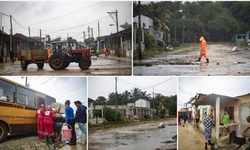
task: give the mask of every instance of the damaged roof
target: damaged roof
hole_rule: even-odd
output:
[[[237,101],[240,99],[236,98],[235,98],[227,96],[216,94],[205,94],[197,93],[197,94],[194,98],[194,103],[191,104],[196,105],[212,105],[216,103],[216,98],[219,97],[220,97],[220,102],[223,103],[224,103],[232,101]]]

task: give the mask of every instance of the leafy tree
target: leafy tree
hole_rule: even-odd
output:
[[[73,43],[77,43],[77,40],[72,38],[73,37],[68,37],[67,40],[68,42]]]
[[[109,108],[111,107],[106,107],[104,111],[105,111],[105,117],[107,121],[112,122],[116,121],[116,110],[114,109]],[[103,116],[101,116],[102,112],[101,111],[103,110],[97,110],[99,111],[95,112],[94,116],[101,117]],[[117,121],[121,121],[122,119],[121,118],[121,114],[118,110],[117,113]]]
[[[99,105],[104,105],[106,101],[106,98],[102,96],[99,96],[93,103],[94,106]]]
[[[90,45],[89,44],[94,42],[94,38],[92,37],[90,38],[84,40],[86,41],[84,41],[86,45]]]
[[[54,41],[61,41],[62,37],[61,39],[61,36],[56,36],[58,37],[53,40]]]

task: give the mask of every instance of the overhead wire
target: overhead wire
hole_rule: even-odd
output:
[[[87,7],[74,11],[60,16],[56,17],[46,20],[36,23],[29,25],[31,26],[39,24],[53,20],[60,18],[65,16],[70,15],[77,12],[82,11],[82,10],[90,8],[94,6],[102,3],[105,2],[105,1],[101,2],[100,2]]]
[[[36,88],[46,83],[55,77],[51,77],[51,78],[47,80],[39,85],[33,88]]]

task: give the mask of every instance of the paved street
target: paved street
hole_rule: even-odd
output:
[[[6,63],[0,64],[0,75],[5,76],[13,76],[17,75],[22,76],[28,75],[33,76],[37,75],[50,76],[130,76],[132,73],[132,67],[131,58],[120,58],[112,56],[105,58],[104,55],[100,55],[98,58],[94,56],[91,58],[92,64],[88,70],[81,70],[78,65],[78,63],[71,63],[66,69],[62,70],[55,70],[51,69],[48,63],[45,64],[43,69],[38,69],[36,65],[37,64],[29,64],[27,70],[22,70],[20,65],[20,61],[15,61],[15,63]]]

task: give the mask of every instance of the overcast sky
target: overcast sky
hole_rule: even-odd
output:
[[[40,36],[39,29],[42,29],[42,35],[43,37],[47,34],[51,35],[52,39],[61,36],[63,40],[67,38],[67,32],[69,35],[69,37],[73,37],[79,41],[83,41],[83,32],[84,30],[87,38],[88,38],[87,29],[89,25],[93,30],[94,37],[98,36],[98,20],[100,25],[100,36],[109,35],[112,33],[116,33],[116,26],[110,26],[110,24],[115,24],[114,20],[111,17],[107,12],[112,12],[118,11],[118,17],[119,31],[123,29],[119,26],[127,22],[131,25],[132,19],[132,1],[37,1],[39,2],[31,1],[12,1],[8,2],[4,1],[0,1],[0,12],[8,15],[12,15],[13,17],[20,25],[18,25],[13,19],[13,33],[21,33],[28,36],[28,26],[30,26],[31,32],[31,36]],[[10,18],[4,15],[2,21],[3,21],[4,31],[9,34],[10,28]],[[21,24],[24,28],[20,27]],[[115,18],[115,14],[113,17]],[[1,20],[1,14],[0,17]]]
[[[139,88],[143,91],[145,91],[152,96],[153,88],[152,86],[155,85],[154,89],[155,93],[160,93],[165,96],[176,95],[177,91],[177,81],[176,77],[118,77],[117,80],[118,80],[117,84],[118,88],[118,93],[121,93],[127,90],[129,91],[135,87]],[[103,96],[107,98],[108,98],[108,94],[112,92],[115,92],[115,77],[89,77],[88,80],[88,97],[94,99],[94,100],[99,96]],[[161,82],[165,82],[163,83],[158,85],[155,84],[161,83]],[[165,81],[168,80],[170,81]]]
[[[56,98],[56,101],[61,103],[64,104],[66,100],[70,100],[71,102],[71,106],[74,110],[74,112],[76,111],[76,107],[74,103],[74,101],[79,100],[81,101],[83,105],[87,106],[87,81],[86,77],[47,77],[29,76],[28,79],[28,83],[30,84],[30,88],[31,88],[53,97]],[[3,77],[19,83],[25,85],[25,78],[22,79],[21,76],[5,76]]]
[[[250,87],[249,89],[250,81],[250,77],[179,77],[178,80],[178,110],[179,110],[184,107],[184,103],[185,103],[190,100],[190,98],[195,96],[197,94],[195,93],[211,94],[211,93],[229,96],[234,97],[250,93]]]

